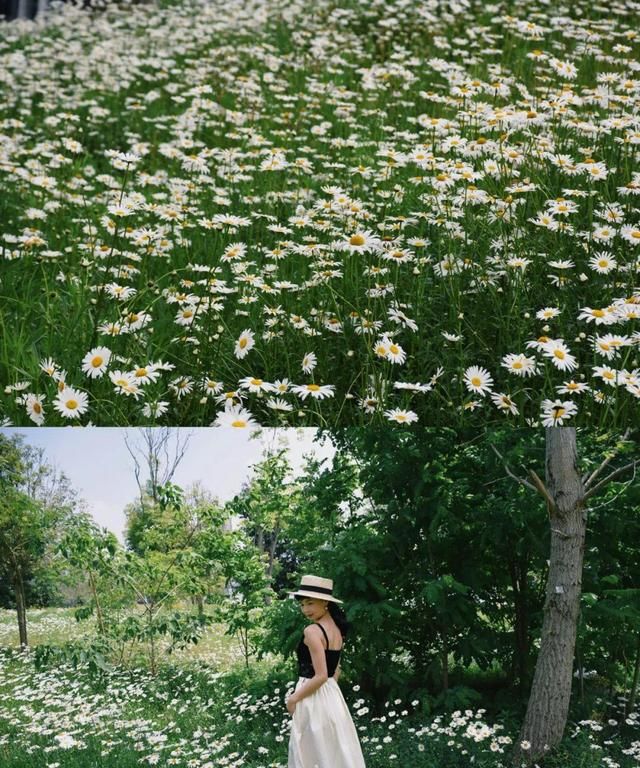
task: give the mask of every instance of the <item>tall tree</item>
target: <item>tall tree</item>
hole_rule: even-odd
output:
[[[10,438],[0,435],[0,571],[4,571],[11,584],[16,605],[20,644],[24,649],[28,644],[26,609],[27,605],[27,581],[47,557],[53,545],[57,541],[62,524],[73,508],[75,496],[66,479],[45,461],[43,451],[24,445],[21,435]]]
[[[541,640],[532,686],[519,740],[513,754],[514,765],[537,761],[561,741],[567,721],[571,694],[576,637],[582,587],[582,576],[587,519],[587,500],[616,477],[637,466],[638,459],[622,465],[597,482],[597,478],[621,451],[610,451],[597,468],[584,474],[579,473],[576,428],[551,427],[546,429],[545,482],[531,469],[528,478],[516,477],[507,466],[507,471],[519,482],[540,493],[546,501],[551,537],[549,563]],[[628,431],[620,441],[624,445],[629,435]]]
[[[134,464],[134,473],[139,492],[139,498],[125,509],[127,518],[126,537],[128,546],[135,551],[141,552],[141,544],[147,530],[158,523],[160,508],[159,490],[171,482],[179,465],[183,459],[189,443],[190,433],[181,438],[179,430],[166,427],[156,428],[147,427],[138,430],[138,439],[125,435],[125,444]]]
[[[35,558],[40,556],[44,542],[43,538],[44,528],[39,508],[31,501],[27,495],[18,491],[14,488],[3,488],[0,500],[0,559],[3,569],[7,574],[15,597],[20,647],[25,648],[28,644],[26,609],[27,605],[25,583],[25,577],[32,565]]]
[[[181,438],[179,430],[166,427],[148,428],[141,428],[138,432],[139,439],[135,441],[126,435],[124,439],[126,447],[134,462],[134,471],[141,498],[146,494],[150,496],[153,502],[158,503],[157,489],[172,481],[176,470],[182,460],[187,449],[190,437],[190,433]]]
[[[271,581],[276,563],[275,554],[279,539],[291,518],[296,498],[300,491],[299,484],[291,480],[291,468],[286,457],[286,450],[268,451],[264,454],[263,459],[254,466],[254,475],[243,487],[240,492],[228,505],[233,512],[242,516],[247,522],[247,530],[251,532],[255,546],[266,553],[265,566],[265,574]]]
[[[568,714],[572,686],[573,664],[580,601],[586,527],[586,510],[584,506],[584,485],[579,471],[575,428],[548,428],[546,439],[546,483],[547,509],[551,531],[550,559],[540,649],[520,740],[531,743],[530,753],[537,758],[562,740]]]

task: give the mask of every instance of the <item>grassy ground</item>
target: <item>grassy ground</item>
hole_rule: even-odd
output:
[[[116,670],[96,678],[83,669],[62,665],[38,671],[34,666],[32,653],[23,654],[5,645],[11,639],[6,627],[9,612],[3,612],[0,654],[0,764],[20,768],[104,768],[152,765],[206,768],[229,766],[252,768],[285,768],[287,761],[289,718],[284,707],[285,694],[296,678],[292,663],[278,660],[252,664],[248,671],[235,663],[216,667],[203,647],[190,656],[163,665],[155,678],[142,670]],[[368,768],[387,768],[394,765],[427,768],[507,767],[510,746],[518,725],[508,713],[491,717],[483,707],[427,716],[419,700],[392,699],[378,708],[361,697],[357,683],[343,679],[339,681],[357,728]],[[591,718],[571,723],[563,746],[546,765],[556,768],[631,768],[640,765],[640,711],[625,718],[617,705],[600,704]],[[41,636],[48,641],[68,639],[73,627],[66,610],[30,611],[30,624],[52,629]]]
[[[44,643],[55,645],[63,643],[71,639],[78,639],[91,636],[95,630],[95,621],[91,619],[77,622],[73,614],[73,609],[47,608],[43,609],[30,609],[28,613],[28,636],[30,645],[35,646]],[[237,641],[231,636],[224,634],[225,626],[218,624],[213,624],[206,628],[198,644],[176,650],[171,654],[179,661],[192,662],[199,661],[207,663],[214,669],[228,669],[243,659],[241,649]],[[15,611],[0,609],[0,647],[19,648],[19,638]],[[164,646],[160,642],[160,650]]]
[[[619,0],[601,8],[585,0],[549,5],[521,0],[494,3],[316,2],[191,0],[178,5],[138,5],[89,14],[69,7],[45,24],[0,25],[0,53],[7,74],[0,95],[1,272],[0,379],[6,388],[0,411],[6,423],[179,424],[353,424],[385,421],[433,424],[585,424],[619,426],[637,420],[640,398],[638,146],[638,39],[630,3]]]

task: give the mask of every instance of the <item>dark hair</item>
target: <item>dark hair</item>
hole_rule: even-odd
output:
[[[337,603],[330,601],[328,603],[329,612],[334,620],[340,631],[343,638],[345,638],[351,626],[350,622],[348,621],[344,612]]]
[[[340,608],[338,604],[332,601],[327,601],[329,612],[341,633],[342,637],[345,638],[351,627],[351,623],[347,619],[346,615],[342,609]],[[296,601],[300,602],[306,597],[304,596],[295,595]],[[317,599],[322,599],[319,595]]]

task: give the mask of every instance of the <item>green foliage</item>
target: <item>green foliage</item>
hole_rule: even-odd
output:
[[[93,678],[100,678],[106,673],[114,670],[114,666],[109,660],[111,647],[107,639],[103,637],[97,637],[88,642],[69,641],[65,643],[53,645],[44,643],[36,646],[34,653],[34,665],[36,670],[43,671],[49,668],[55,668],[63,664],[70,665],[75,668],[84,667]]]
[[[162,665],[154,678],[141,670],[126,671],[92,666],[88,652],[70,651],[67,661],[60,654],[54,667],[49,664],[39,669],[32,658],[24,659],[0,649],[0,764],[29,768],[45,762],[57,762],[61,768],[86,768],[113,765],[134,768],[170,753],[182,765],[204,761],[241,765],[245,768],[266,768],[286,764],[288,717],[283,703],[293,678],[289,668],[260,663],[247,670],[241,665],[219,675],[204,664],[179,666],[171,663]],[[517,733],[518,713],[510,708],[491,714],[475,704],[473,693],[457,687],[450,690],[450,705],[456,697],[460,705],[448,714],[427,713],[420,702],[405,694],[383,702],[380,714],[373,711],[373,701],[341,680],[340,685],[361,737],[367,768],[387,768],[394,765],[415,768],[507,768],[510,746]],[[575,719],[557,752],[544,761],[545,768],[596,768],[613,763],[620,768],[635,768],[637,728],[625,727],[603,689],[599,690],[604,709],[580,724]],[[80,743],[67,750],[59,746],[57,737],[69,734]],[[32,696],[27,708],[22,700],[24,690]],[[612,715],[616,725],[607,722]]]
[[[542,618],[549,540],[547,511],[541,498],[506,473],[526,476],[529,469],[544,475],[544,437],[538,431],[505,429],[482,432],[356,430],[332,435],[337,451],[331,467],[310,459],[301,475],[293,479],[284,452],[266,455],[241,493],[224,507],[209,501],[193,505],[177,486],[156,487],[151,521],[141,532],[138,550],[123,550],[113,536],[97,528],[86,515],[74,514],[58,538],[58,551],[72,575],[91,584],[91,598],[75,611],[79,622],[97,622],[98,652],[109,662],[134,666],[144,662],[157,675],[171,653],[197,643],[212,620],[223,622],[225,634],[238,640],[246,672],[275,657],[286,674],[295,674],[292,655],[305,622],[296,602],[285,596],[304,572],[332,577],[351,624],[342,664],[344,685],[357,684],[377,716],[393,697],[415,696],[423,713],[471,709],[479,704],[520,710],[528,692]],[[632,698],[640,632],[638,545],[640,530],[638,483],[622,475],[592,498],[589,514],[576,666],[586,674],[575,677],[573,706],[580,717],[603,716],[592,694],[606,684]],[[588,476],[610,455],[611,470],[637,455],[637,445],[624,443],[618,456],[619,436],[579,432],[581,469]],[[83,644],[63,651],[41,650],[38,664],[53,664],[56,659],[90,663],[95,651]],[[10,504],[10,493],[0,503]]]
[[[139,646],[147,649],[146,660],[154,674],[159,668],[162,644],[167,653],[197,643],[207,625],[214,621],[214,616],[206,613],[200,607],[195,611],[175,608],[180,601],[206,594],[216,556],[222,556],[224,548],[220,546],[225,534],[220,530],[223,519],[219,509],[206,507],[200,510],[200,528],[190,527],[182,490],[173,484],[158,489],[158,512],[163,516],[146,529],[140,540],[142,552],[122,549],[112,534],[100,530],[87,518],[78,516],[60,544],[60,552],[71,565],[88,575],[92,589],[92,601],[75,612],[79,622],[95,614],[103,641],[109,644],[110,656],[122,662],[128,656],[137,659]],[[132,604],[140,607],[131,612]]]
[[[332,433],[340,461],[358,469],[349,495],[342,498],[343,514],[333,515],[336,500],[327,494],[317,503],[319,519],[323,519],[324,544],[302,555],[298,571],[323,573],[334,579],[338,594],[347,597],[347,612],[354,625],[348,648],[347,660],[365,690],[379,700],[395,690],[426,691],[438,707],[447,704],[447,687],[455,685],[452,672],[458,665],[488,670],[498,664],[505,674],[501,686],[518,686],[522,697],[528,692],[535,658],[534,639],[540,634],[549,542],[547,513],[539,496],[513,481],[504,468],[525,476],[530,468],[544,476],[544,434],[504,428],[483,432],[349,430]],[[585,571],[590,590],[601,602],[601,617],[586,602],[581,626],[592,633],[579,645],[589,663],[623,685],[629,685],[637,633],[632,623],[634,592],[625,593],[630,605],[610,592],[618,583],[591,583],[591,571],[606,568],[605,580],[619,561],[626,588],[638,583],[637,543],[637,488],[626,480],[613,485],[590,516]],[[616,451],[617,435],[594,439],[589,432],[579,433],[585,471],[592,472],[606,452]],[[330,480],[331,471],[318,472],[317,485]],[[630,459],[622,454],[617,460],[618,465]],[[615,629],[608,628],[616,610]]]
[[[229,535],[229,545],[226,558],[223,563],[225,577],[230,593],[226,598],[219,601],[217,616],[228,625],[227,632],[236,636],[241,645],[247,667],[251,656],[259,649],[259,636],[262,630],[264,608],[267,597],[271,595],[265,570],[265,555],[256,549],[241,530]]]
[[[26,605],[42,605],[56,600],[60,578],[60,564],[54,557],[53,548],[70,520],[75,509],[75,495],[64,476],[59,474],[44,458],[42,451],[25,444],[21,435],[8,438],[0,433],[0,577],[5,586],[0,592],[1,604],[15,606],[18,612],[18,621],[23,624],[22,641],[26,644],[26,623],[22,618]]]
[[[306,624],[306,622],[297,602],[293,599],[282,599],[273,601],[265,607],[263,615],[264,632],[261,638],[258,650],[259,659],[267,654],[282,655],[286,660],[290,658],[294,653]]]

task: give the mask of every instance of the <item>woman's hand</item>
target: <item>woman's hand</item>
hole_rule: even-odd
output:
[[[293,715],[296,707],[297,701],[292,697],[294,696],[289,696],[286,701],[286,707],[289,713],[289,714]]]

